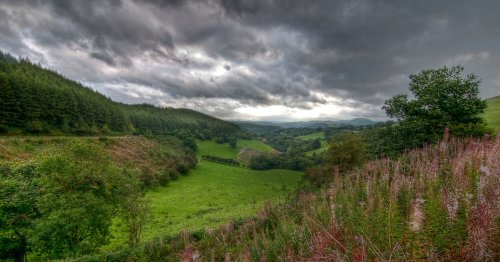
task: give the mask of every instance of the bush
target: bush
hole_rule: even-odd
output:
[[[203,155],[201,159],[217,163],[223,164],[240,167],[241,165],[241,163],[233,159],[224,158],[215,156],[208,155]]]

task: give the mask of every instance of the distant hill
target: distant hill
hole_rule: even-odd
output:
[[[256,123],[250,122],[236,121],[232,121],[233,123],[237,125],[243,129],[247,130],[252,132],[259,133],[271,132],[276,130],[283,129],[280,127],[275,125],[271,125]]]
[[[489,126],[493,128],[498,132],[500,131],[500,96],[496,96],[487,100],[487,105],[488,105],[485,111],[482,115],[483,119],[485,119],[488,125]]]
[[[17,59],[8,54],[0,52],[0,133],[13,134],[75,134],[79,135],[112,134],[167,134],[190,133],[199,137],[208,137],[212,135],[229,134],[236,132],[241,129],[234,124],[188,109],[162,108],[146,104],[138,105],[129,105],[116,102],[84,86],[57,73],[43,68],[25,59]]]
[[[309,121],[287,122],[282,122],[260,121],[232,121],[236,124],[245,129],[256,132],[252,129],[266,130],[271,131],[272,127],[289,128],[318,128],[346,126],[367,126],[376,124],[377,122],[369,119],[363,118],[355,118],[348,120],[339,120],[317,121]]]

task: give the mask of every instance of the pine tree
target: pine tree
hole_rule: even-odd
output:
[[[15,94],[9,82],[8,78],[6,74],[0,71],[0,129],[6,129],[10,126],[11,127],[15,127],[17,123],[16,119],[17,119],[19,111],[19,107],[16,99]]]

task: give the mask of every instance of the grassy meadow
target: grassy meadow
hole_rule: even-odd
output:
[[[496,132],[500,132],[500,96],[496,96],[498,97],[491,98],[486,101],[488,105],[485,111],[482,115],[482,116],[487,122],[488,126],[494,128]]]
[[[497,169],[500,159],[500,138],[489,141],[480,139],[446,139],[435,145],[409,151],[394,160],[382,159],[368,162],[363,166],[344,175],[334,174],[334,178],[324,190],[314,193],[299,193],[284,204],[276,206],[265,206],[256,218],[238,225],[230,224],[205,234],[198,238],[186,235],[163,242],[157,241],[130,255],[123,253],[113,254],[123,261],[130,258],[139,261],[356,261],[498,261],[499,255],[497,244],[499,240],[497,207],[499,187]],[[109,261],[109,257],[102,256],[82,261]]]
[[[232,219],[239,219],[254,216],[257,210],[263,206],[265,201],[277,201],[283,197],[287,191],[295,189],[301,179],[301,172],[286,170],[274,170],[258,171],[244,168],[225,165],[202,160],[199,156],[208,155],[235,159],[240,149],[246,147],[261,151],[271,151],[272,148],[258,141],[252,140],[238,140],[236,149],[231,148],[228,143],[218,144],[212,141],[198,141],[198,152],[199,160],[198,165],[185,176],[181,176],[164,187],[157,187],[148,191],[145,197],[150,201],[152,217],[144,229],[143,240],[150,240],[156,237],[174,235],[184,230],[191,231],[199,230],[208,227],[215,227]],[[125,230],[119,221],[115,221],[113,228],[114,237],[107,249],[114,248],[126,243],[126,237]]]
[[[323,131],[319,131],[321,132],[317,132],[306,135],[299,136],[297,137],[298,139],[307,140],[311,140],[319,138],[319,139],[323,140],[325,139],[325,135]]]
[[[304,154],[307,156],[311,156],[323,153],[324,152],[328,149],[328,141],[325,140],[325,135],[323,131],[319,132],[317,132],[306,135],[299,136],[296,138],[303,140],[307,140],[320,139],[321,141],[321,147],[317,149],[309,151],[308,151]]]
[[[312,156],[316,154],[317,155],[327,151],[328,149],[328,142],[326,140],[322,140],[321,143],[321,147],[317,149],[309,151],[304,154],[307,156]]]
[[[228,143],[218,144],[215,142],[210,140],[206,141],[197,141],[198,146],[198,150],[197,155],[199,156],[208,155],[226,158],[236,159],[237,156],[241,149],[245,148],[245,147],[257,150],[263,152],[269,152],[273,150],[271,147],[259,141],[253,140],[248,140],[238,139],[236,148],[231,148]]]

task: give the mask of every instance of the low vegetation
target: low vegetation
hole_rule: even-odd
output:
[[[207,227],[213,228],[225,223],[229,220],[242,220],[254,216],[255,212],[264,205],[265,201],[275,202],[283,198],[287,193],[296,189],[301,181],[301,173],[288,170],[278,170],[256,171],[240,167],[216,163],[200,158],[206,152],[210,152],[218,157],[224,157],[235,160],[236,152],[227,144],[218,144],[212,141],[201,141],[198,154],[200,160],[195,168],[189,171],[188,175],[170,183],[167,187],[156,187],[147,191],[145,197],[150,203],[152,216],[149,222],[144,225],[143,240],[150,241],[155,238],[167,239],[180,233],[185,230],[194,231],[203,230]],[[127,231],[122,222],[117,220],[112,228],[114,236],[110,244],[104,249],[109,250],[122,249],[127,240]],[[251,145],[254,150],[260,149],[269,150],[269,148],[257,141],[243,140],[238,140],[239,147],[247,148]]]
[[[261,131],[259,135],[240,130],[236,125],[190,110],[120,104],[38,65],[0,53],[0,133],[10,135],[0,138],[0,258],[23,261],[27,258],[43,260],[73,258],[82,261],[274,261],[456,260],[499,261],[500,255],[497,246],[500,241],[498,196],[500,191],[500,138],[494,136],[493,128],[498,128],[498,97],[485,101],[479,98],[479,80],[473,73],[463,77],[461,66],[429,70],[410,76],[409,90],[413,95],[397,94],[383,104],[387,115],[398,120],[378,123],[357,119],[354,125],[322,122],[292,123],[295,128],[276,128],[246,124]]]
[[[289,201],[282,205],[267,205],[260,211],[255,219],[235,223],[231,222],[214,230],[207,230],[191,234],[182,234],[169,240],[151,242],[138,249],[119,252],[85,259],[85,261],[102,261],[111,259],[145,261],[159,260],[166,261],[196,261],[200,260],[217,261],[297,261],[400,260],[498,260],[500,255],[494,245],[500,241],[498,223],[500,217],[498,206],[500,150],[500,139],[446,139],[435,145],[407,152],[395,160],[383,159],[369,162],[362,167],[342,175],[338,172],[334,173],[331,181],[319,192],[315,193],[303,190],[291,195]]]
[[[56,258],[68,255],[83,254],[94,252],[107,243],[110,236],[110,226],[113,219],[123,217],[126,225],[130,228],[134,226],[138,213],[136,208],[140,207],[143,189],[165,184],[185,173],[196,164],[196,158],[191,150],[183,146],[181,141],[173,137],[165,137],[161,139],[147,139],[139,137],[4,137],[0,141],[0,258],[13,258],[22,261],[28,252],[33,256],[48,258]],[[131,231],[126,231],[132,235],[138,235]]]
[[[496,132],[500,132],[500,96],[496,96],[498,97],[491,98],[486,101],[487,103],[487,107],[481,117],[485,120],[489,127],[493,128]]]

